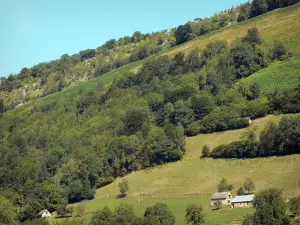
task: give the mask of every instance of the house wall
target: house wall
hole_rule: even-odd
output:
[[[221,201],[222,205],[231,205],[231,202],[232,198],[228,196],[226,199],[222,200],[211,200],[211,206],[213,207],[215,203],[215,202],[220,201]]]
[[[252,202],[241,202],[239,203],[232,203],[232,206],[236,208],[239,208],[252,207]]]

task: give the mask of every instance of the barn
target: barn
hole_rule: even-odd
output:
[[[240,196],[236,196],[235,199],[234,197],[231,203],[232,205],[232,207],[252,207],[253,203],[253,200],[255,196],[253,195],[244,195]]]

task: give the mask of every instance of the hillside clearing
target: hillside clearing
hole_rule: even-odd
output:
[[[249,177],[255,181],[257,190],[273,187],[282,188],[285,196],[292,196],[300,193],[299,187],[300,173],[300,155],[294,155],[279,157],[260,158],[243,160],[233,159],[200,159],[202,146],[206,144],[211,148],[221,144],[226,144],[239,139],[249,128],[224,132],[220,133],[205,134],[187,138],[186,154],[183,160],[157,167],[135,172],[127,176],[129,184],[129,196],[175,196],[198,195],[209,195],[216,190],[218,182],[224,177],[235,186],[235,191],[241,186],[246,178]],[[262,131],[266,124],[270,121],[278,122],[282,116],[269,115],[269,116],[255,120],[251,125],[251,129],[254,129],[257,135]],[[97,190],[96,198],[104,198],[114,196],[118,194],[118,186],[119,178],[114,183]]]

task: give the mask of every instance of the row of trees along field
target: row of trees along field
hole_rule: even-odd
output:
[[[87,49],[71,56],[65,54],[59,59],[45,63],[41,63],[30,68],[23,68],[19,74],[2,77],[0,81],[0,98],[3,98],[6,110],[13,108],[21,103],[57,92],[75,82],[96,77],[134,61],[144,59],[163,50],[175,45],[183,43],[194,38],[211,32],[227,25],[231,23],[240,22],[279,8],[286,7],[300,2],[297,0],[255,0],[240,5],[216,14],[209,18],[196,18],[194,22],[190,22],[172,29],[169,31],[165,30],[148,34],[143,34],[137,30],[132,36],[126,36],[117,40],[112,39],[96,49]],[[27,94],[23,95],[23,91],[19,91],[18,97],[16,98],[17,93],[11,91],[21,89]]]
[[[233,142],[227,145],[220,145],[213,149],[212,153],[205,151],[205,156],[209,157],[218,158],[245,158],[264,157],[277,155],[300,154],[300,116],[288,116],[282,118],[278,126],[274,123],[269,123],[261,133],[258,141],[252,130],[246,138],[246,139],[239,141]]]
[[[276,41],[273,46],[265,44],[256,29],[250,29],[245,37],[233,43],[231,48],[224,42],[211,43],[202,51],[196,48],[186,55],[179,53],[172,59],[167,56],[160,56],[147,61],[137,74],[130,73],[124,75],[123,79],[116,81],[107,91],[100,85],[91,90],[80,89],[78,95],[61,95],[54,99],[41,100],[27,110],[18,110],[13,114],[4,114],[0,119],[0,135],[1,149],[0,180],[1,192],[19,208],[19,218],[22,220],[34,218],[39,210],[43,208],[53,211],[63,204],[76,202],[93,198],[95,189],[111,183],[115,177],[123,176],[133,171],[181,159],[185,151],[185,134],[192,135],[238,128],[248,126],[248,119],[242,118],[248,116],[252,118],[262,116],[276,109],[281,111],[280,104],[272,104],[283,96],[278,93],[271,96],[263,96],[257,84],[233,86],[239,79],[268,66],[272,60],[283,60],[289,57],[289,53],[281,43]]]
[[[51,223],[57,225],[63,224],[66,225],[100,225],[98,224],[112,225],[174,225],[176,221],[176,217],[170,210],[166,204],[161,203],[157,203],[152,206],[146,208],[143,217],[136,216],[132,205],[126,204],[121,204],[112,212],[107,206],[92,214],[90,221],[84,220],[82,216],[85,214],[85,208],[81,203],[76,207],[77,218],[65,220],[62,223],[58,222]],[[300,196],[291,198],[289,202],[285,203],[281,195],[281,191],[277,189],[268,189],[262,191],[255,196],[253,204],[255,211],[252,215],[247,215],[243,222],[243,225],[299,225],[300,223],[299,217],[300,213]],[[0,196],[0,208],[2,209],[0,212],[0,223],[3,224],[18,225],[16,210],[12,204],[7,200]],[[186,224],[197,225],[204,224],[206,222],[206,216],[201,205],[186,205],[185,216]],[[38,220],[34,221],[30,224],[49,225],[47,220]]]

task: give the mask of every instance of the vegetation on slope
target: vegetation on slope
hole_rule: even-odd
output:
[[[133,61],[141,60],[177,44],[181,44],[198,36],[202,36],[215,30],[217,30],[230,24],[247,20],[278,8],[283,8],[298,3],[300,0],[259,0],[252,3],[246,3],[222,12],[216,14],[209,18],[196,18],[193,22],[189,22],[176,28],[150,34],[143,34],[137,30],[131,37],[127,36],[123,37],[118,40],[112,39],[96,49],[89,49],[81,51],[77,54],[70,56],[67,54],[62,55],[61,58],[47,63],[41,63],[30,68],[23,68],[18,75],[9,75],[8,78],[2,77],[0,81],[0,98],[5,99],[5,108],[8,110],[19,106],[28,101],[60,91],[71,84],[82,81],[85,81],[102,75],[109,71],[114,70]]]

